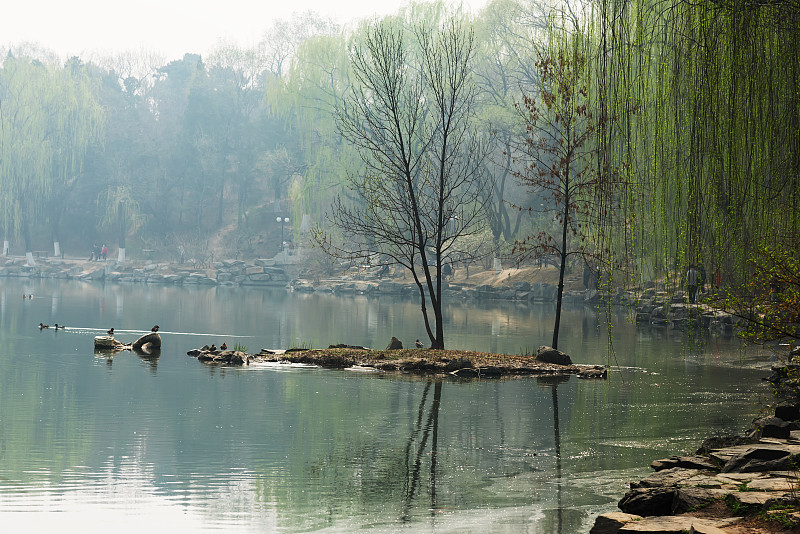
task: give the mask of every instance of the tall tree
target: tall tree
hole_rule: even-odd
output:
[[[586,81],[586,60],[581,48],[581,36],[575,35],[570,40],[572,45],[549,52],[543,52],[536,64],[540,78],[539,90],[535,96],[525,96],[519,107],[526,124],[527,134],[520,149],[526,153],[523,167],[516,173],[521,182],[541,194],[542,206],[528,208],[529,212],[545,213],[544,229],[515,243],[515,252],[534,255],[556,255],[559,263],[559,276],[552,344],[553,349],[558,347],[565,274],[568,260],[572,255],[595,256],[595,262],[601,258],[594,239],[601,234],[609,216],[608,204],[623,188],[623,176],[618,169],[597,166],[598,155],[597,128],[610,120],[604,115],[595,115],[590,103]],[[556,223],[548,228],[549,221]]]
[[[34,60],[9,56],[4,60],[0,80],[0,140],[3,156],[0,160],[0,180],[5,197],[1,207],[8,240],[9,234],[21,235],[29,265],[33,263],[32,242],[34,229],[45,222],[49,211],[55,239],[65,188],[79,173],[89,143],[98,136],[103,115],[93,95],[91,86],[78,63],[72,61],[64,68]],[[59,252],[57,243],[55,253]]]
[[[351,67],[355,83],[337,113],[337,123],[342,136],[358,150],[364,167],[348,176],[348,185],[356,201],[337,198],[330,214],[330,222],[343,234],[344,242],[338,243],[325,234],[318,235],[318,240],[328,252],[353,258],[385,257],[409,270],[419,290],[423,320],[432,348],[443,349],[445,344],[442,308],[442,268],[456,258],[473,252],[459,247],[461,239],[478,231],[482,213],[479,200],[480,174],[485,152],[470,122],[477,90],[471,78],[475,46],[473,33],[453,15],[436,28],[421,24],[400,25],[385,21],[371,24],[361,39],[354,43],[350,51]]]

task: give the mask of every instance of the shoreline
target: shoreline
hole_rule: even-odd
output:
[[[743,436],[719,436],[706,438],[694,455],[677,455],[653,461],[650,466],[655,473],[639,481],[630,483],[630,488],[618,503],[619,511],[602,514],[597,517],[589,534],[622,534],[636,532],[730,534],[800,533],[800,400],[793,388],[797,387],[800,364],[796,352],[790,353],[788,364],[773,366],[770,381],[776,392],[776,401],[771,415],[755,419]]]

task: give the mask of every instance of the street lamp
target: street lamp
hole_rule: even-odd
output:
[[[284,224],[289,222],[290,221],[289,217],[277,217],[275,221],[281,223],[281,252],[283,252],[284,248]]]

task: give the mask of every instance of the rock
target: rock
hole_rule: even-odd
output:
[[[548,346],[542,346],[538,348],[536,360],[546,363],[550,363],[560,365],[572,365],[571,358],[567,354]]]
[[[697,455],[706,455],[712,451],[734,446],[750,444],[755,443],[757,440],[736,435],[727,435],[723,436],[717,436],[709,438],[703,441],[700,447],[696,452]]]
[[[773,438],[786,439],[790,438],[790,427],[788,423],[782,419],[771,416],[756,419],[753,423],[754,430],[750,435],[755,438],[765,438],[769,437]]]
[[[701,470],[695,469],[685,469],[676,467],[661,470],[637,482],[632,482],[629,486],[633,489],[647,488],[674,487],[683,484],[688,480],[701,474]]]
[[[365,350],[369,350],[367,347],[350,345],[344,344],[335,344],[333,345],[329,345],[328,349],[346,349]]]
[[[783,470],[789,468],[789,460],[792,456],[788,451],[778,448],[772,448],[760,447],[756,445],[743,453],[735,455],[725,463],[721,471],[722,473],[737,472],[741,473],[766,471]]]
[[[776,492],[786,492],[798,489],[796,480],[790,480],[784,477],[770,477],[766,478],[758,478],[747,483],[747,489],[750,490]]]
[[[724,497],[728,492],[724,490],[718,489],[694,487],[678,488],[674,496],[672,507],[672,514],[681,514],[704,506],[717,499]]]
[[[673,510],[673,503],[677,490],[676,488],[668,487],[650,487],[648,488],[638,488],[629,490],[623,497],[618,504],[619,509],[626,513],[644,516],[659,516],[670,515]]]
[[[611,512],[609,513],[602,514],[597,517],[593,526],[590,531],[590,534],[616,534],[622,526],[632,521],[638,521],[643,519],[641,516],[633,514],[629,514],[622,512]]]
[[[145,348],[154,349],[160,349],[161,345],[161,338],[159,334],[155,332],[150,332],[136,340],[132,345],[132,349],[135,351]]]
[[[785,421],[796,421],[800,420],[800,407],[799,405],[786,402],[780,404],[776,406],[775,411],[775,417]]]
[[[582,379],[606,379],[608,374],[608,370],[602,366],[594,366],[592,367],[583,368],[577,375],[577,378]]]
[[[625,524],[617,531],[621,534],[627,533],[678,534],[685,534],[689,533],[702,534],[724,534],[727,532],[721,528],[729,523],[725,521],[717,521],[691,517],[682,516],[678,517],[669,517],[645,518],[640,521],[632,521]]]
[[[395,337],[393,335],[390,342],[386,348],[386,350],[398,350],[403,349],[403,346],[401,341]]]
[[[669,458],[655,461],[651,463],[651,467],[656,471],[678,467],[686,469],[693,469],[710,470],[715,471],[719,470],[719,466],[705,456],[673,456]]]
[[[775,497],[767,492],[749,491],[742,492],[734,492],[729,495],[739,506],[749,508],[762,508],[770,500]]]

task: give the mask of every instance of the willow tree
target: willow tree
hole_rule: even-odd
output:
[[[473,34],[454,16],[435,28],[423,24],[399,24],[388,21],[371,23],[361,39],[355,41],[349,53],[354,84],[337,113],[337,124],[344,139],[358,151],[364,167],[346,177],[354,202],[338,196],[331,210],[329,220],[345,239],[341,242],[319,234],[318,241],[329,253],[354,259],[367,260],[377,257],[404,267],[411,273],[419,291],[423,319],[432,348],[443,349],[445,345],[442,305],[442,267],[456,258],[473,253],[459,246],[462,239],[478,231],[482,213],[478,191],[484,185],[480,171],[485,152],[470,122],[475,105],[476,87],[471,79],[475,45]]]
[[[98,195],[98,204],[104,207],[101,227],[116,231],[118,241],[118,262],[123,264],[126,260],[126,241],[128,234],[136,229],[140,220],[140,212],[139,203],[134,197],[130,187],[124,185],[110,186]]]
[[[608,129],[602,137],[610,159],[629,164],[645,203],[631,213],[638,254],[652,258],[658,277],[690,262],[705,263],[707,272],[720,271],[725,284],[744,285],[750,277],[749,257],[757,256],[761,246],[769,242],[797,251],[800,238],[800,61],[797,36],[800,32],[800,9],[797,1],[753,2],[749,0],[703,1],[602,0],[591,13],[589,36],[597,50],[591,57],[596,103],[609,111],[640,104],[638,116],[617,129]]]
[[[62,197],[64,183],[78,174],[88,144],[97,132],[100,114],[91,94],[89,85],[73,75],[72,68],[62,69],[34,60],[9,56],[4,60],[0,78],[0,123],[2,150],[0,162],[0,180],[4,194],[2,209],[6,240],[12,235],[21,236],[25,244],[25,250],[29,265],[34,263],[32,252],[32,232],[35,225],[42,223],[54,200]]]

